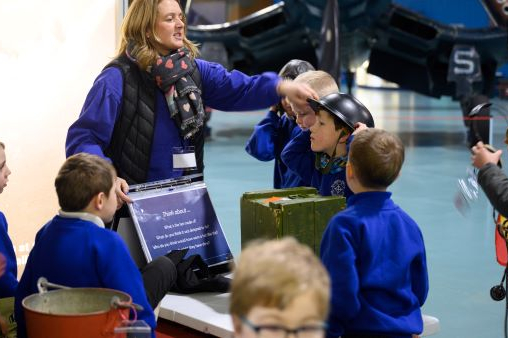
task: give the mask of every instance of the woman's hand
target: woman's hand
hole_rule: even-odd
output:
[[[498,150],[493,153],[486,148],[484,144],[480,141],[474,146],[471,149],[472,154],[471,159],[473,166],[479,169],[485,165],[485,164],[490,163],[497,164],[499,161],[503,150]]]
[[[365,123],[358,122],[354,125],[355,129],[353,133],[353,135],[355,135],[359,132],[363,130],[369,129],[368,128]]]
[[[117,177],[115,183],[115,190],[117,198],[117,210],[121,208],[124,203],[131,203],[132,201],[127,195],[127,194],[129,190],[129,186],[125,180],[119,177]]]
[[[319,97],[315,91],[311,87],[306,84],[302,83],[296,83],[292,81],[284,80],[280,80],[277,86],[277,91],[278,95],[282,97],[286,97],[293,105],[300,107],[308,105],[307,99],[310,98],[319,99]]]

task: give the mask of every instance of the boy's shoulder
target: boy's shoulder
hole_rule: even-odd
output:
[[[115,232],[100,226],[90,221],[77,218],[65,218],[56,216],[42,227],[36,235],[34,248],[38,247],[38,250],[43,250],[57,241],[67,242],[66,241],[75,243],[76,248],[86,248],[95,250],[102,257],[110,256],[120,257],[128,254],[128,250],[124,242],[119,235]]]
[[[362,226],[362,213],[354,206],[348,206],[331,217],[328,223],[329,230],[333,232],[354,232],[359,231]]]
[[[351,222],[360,221],[359,216],[361,216],[361,214],[355,206],[345,206],[347,207],[337,213],[330,219],[330,223],[337,223],[342,221],[346,221]]]
[[[6,240],[9,241],[11,240],[9,233],[9,226],[6,218],[4,214],[0,211],[0,240],[4,239],[8,239]]]
[[[83,222],[86,224],[87,230],[92,236],[96,236],[97,239],[107,240],[113,242],[122,242],[122,240],[120,236],[119,236],[117,232],[107,229],[103,226],[99,226],[93,222],[88,220],[77,220]]]
[[[420,231],[421,231],[419,226],[415,219],[410,215],[403,209],[399,206],[397,204],[398,209],[399,210],[397,210],[400,216],[404,219],[406,223],[408,223],[412,225]]]
[[[347,200],[347,204],[346,208],[334,215],[331,220],[335,222],[345,221],[355,223],[364,223],[365,215],[374,216],[372,215],[380,216],[385,212],[389,210],[392,212],[404,212],[398,205],[394,203],[392,199],[384,193],[382,194],[384,198],[380,199],[380,192],[375,192],[375,195],[368,193],[352,194]]]
[[[41,229],[38,234],[39,235],[50,229],[60,227],[64,227],[70,229],[76,229],[70,231],[85,232],[90,233],[90,238],[98,240],[122,241],[119,235],[115,232],[98,225],[91,220],[76,218],[68,217],[64,217],[57,215],[52,219],[45,224]]]
[[[359,222],[364,223],[370,226],[376,223],[386,223],[390,222],[395,214],[400,223],[410,227],[413,226],[420,231],[418,224],[408,213],[391,199],[391,193],[381,192],[376,192],[377,196],[369,194],[362,196],[363,200],[361,204],[349,203],[345,209],[336,215],[340,219],[349,221],[349,223],[354,222]],[[383,201],[380,207],[380,201],[379,197],[383,195],[386,196],[389,194]],[[354,195],[347,201],[350,202],[355,199],[356,195]],[[368,221],[364,220],[366,214],[370,215]],[[376,207],[372,208],[373,205],[377,205]]]

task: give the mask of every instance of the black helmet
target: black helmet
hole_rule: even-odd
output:
[[[286,63],[279,72],[279,76],[285,79],[289,79],[293,80],[299,75],[305,72],[309,71],[313,71],[316,69],[309,62],[302,60],[297,59],[293,59]]]
[[[374,121],[370,112],[362,103],[352,96],[344,93],[337,92],[321,97],[318,101],[310,98],[307,100],[312,109],[316,112],[322,109],[336,116],[352,130],[354,130],[355,124],[359,122],[364,123],[367,127],[372,128],[374,127]]]

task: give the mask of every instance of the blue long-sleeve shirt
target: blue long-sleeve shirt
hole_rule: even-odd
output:
[[[316,188],[322,196],[343,196],[347,198],[353,194],[346,183],[345,167],[334,173],[323,174],[315,168],[315,153],[311,150],[310,135],[310,130],[302,130],[289,142],[283,150],[281,156],[282,160],[290,170],[298,175],[306,184]],[[352,141],[348,140],[348,144]]]
[[[102,71],[95,81],[86,99],[79,117],[69,128],[66,141],[66,156],[81,152],[91,153],[106,158],[104,151],[110,143],[116,119],[120,115],[123,91],[123,80],[121,72],[118,68],[111,67]],[[275,89],[280,78],[274,73],[269,72],[254,76],[249,76],[234,70],[230,72],[218,64],[196,59],[196,63],[201,75],[202,85],[201,85],[203,105],[226,111],[240,111],[262,109],[277,103],[280,99]],[[171,117],[162,91],[157,90],[154,134],[147,181],[152,181],[181,176],[183,170],[173,170],[172,148],[189,145],[180,136],[179,131],[174,121]]]
[[[18,284],[17,277],[17,263],[15,253],[12,242],[8,234],[8,225],[4,214],[0,211],[0,251],[6,258],[6,270],[3,276],[0,277],[0,298],[13,297],[15,293]]]
[[[252,134],[247,142],[245,149],[253,157],[261,161],[268,161],[275,160],[274,169],[274,189],[283,188],[296,187],[305,185],[298,175],[287,168],[280,158],[281,153],[286,144],[299,133],[300,129],[294,120],[290,118],[285,114],[280,118],[276,112],[269,110],[265,117],[255,126]]]
[[[36,285],[38,278],[43,276],[50,282],[71,287],[94,287],[114,289],[128,293],[132,298],[133,302],[142,306],[145,310],[138,312],[138,318],[145,321],[154,331],[156,325],[155,318],[151,307],[147,299],[141,275],[130,255],[123,241],[117,233],[103,228],[91,221],[75,218],[68,218],[56,216],[37,233],[34,246],[28,258],[25,269],[19,283],[15,298],[15,315],[18,327],[18,338],[26,338],[26,329],[23,309],[20,302],[27,296],[38,292]],[[152,338],[156,335],[152,332]]]
[[[351,196],[348,201],[348,207],[334,216],[330,221],[323,235],[320,250],[321,259],[330,274],[332,287],[329,326],[327,337],[337,337],[346,333],[386,333],[393,337],[410,337],[423,331],[423,326],[420,308],[425,302],[429,288],[424,243],[420,229],[413,219],[391,200],[391,192],[365,192]]]

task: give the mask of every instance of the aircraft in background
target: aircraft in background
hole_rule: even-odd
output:
[[[262,9],[238,20],[217,24],[192,24],[199,21],[199,15],[190,11],[191,0],[184,3],[189,21],[186,34],[191,40],[200,43],[203,58],[219,62],[229,68],[237,69],[249,74],[270,70],[277,71],[288,61],[295,58],[307,60],[320,69],[327,71],[339,80],[342,73],[346,73],[346,82],[349,92],[353,86],[355,70],[368,59],[367,72],[394,83],[400,87],[433,97],[449,96],[460,102],[466,126],[470,128],[469,112],[479,104],[486,103],[494,93],[497,69],[508,61],[508,1],[498,0],[480,0],[492,23],[487,27],[474,29],[444,24],[419,14],[388,0],[285,0]],[[480,111],[475,117],[475,131],[469,133],[469,144],[474,144],[478,139],[489,140],[489,108]]]

